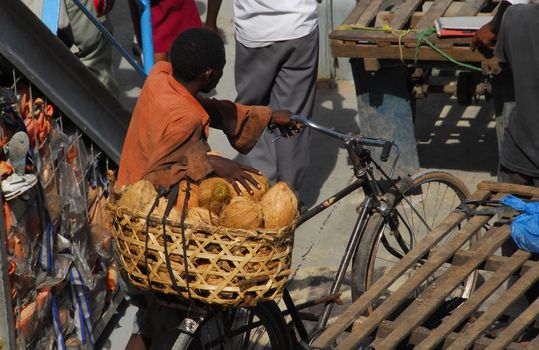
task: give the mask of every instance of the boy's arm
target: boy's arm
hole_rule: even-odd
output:
[[[260,136],[271,120],[272,112],[271,108],[260,106],[246,106],[234,103],[230,101],[212,99],[201,97],[197,98],[210,117],[210,123],[211,127],[223,130],[232,146],[238,151],[242,153],[248,153],[256,144]]]

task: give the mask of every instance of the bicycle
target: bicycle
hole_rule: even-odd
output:
[[[206,313],[205,319],[189,325],[193,318],[184,322],[181,334],[174,349],[275,349],[284,350],[299,347],[310,349],[309,344],[326,326],[350,263],[352,272],[352,295],[353,301],[374,282],[389,267],[405,255],[421,237],[425,235],[452,210],[471,194],[461,181],[449,173],[440,171],[430,171],[394,182],[372,157],[368,146],[381,149],[381,162],[387,162],[393,148],[397,151],[390,175],[395,167],[399,154],[398,146],[391,141],[344,133],[318,125],[303,116],[292,116],[293,122],[309,127],[326,135],[343,141],[352,163],[355,181],[326,200],[303,213],[297,221],[297,227],[361,187],[366,197],[360,205],[358,217],[327,297],[297,305],[293,301],[287,289],[282,297],[286,308],[282,312],[274,301],[259,303],[256,307]],[[317,326],[311,333],[307,331],[299,310],[324,303],[321,315],[317,319]],[[474,288],[476,277],[473,273],[453,296],[466,298]],[[385,179],[376,181],[374,167]],[[290,315],[291,321],[287,323],[284,317]],[[413,203],[420,204],[417,209]],[[236,327],[237,322],[242,326]]]

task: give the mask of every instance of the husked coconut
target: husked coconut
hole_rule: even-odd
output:
[[[262,219],[262,212],[259,204],[248,198],[239,196],[232,199],[231,201],[222,211],[219,218],[219,225],[230,228],[249,229],[255,229],[261,227]]]
[[[187,208],[193,208],[199,206],[199,188],[197,184],[190,182],[190,188],[189,199],[187,204]],[[186,195],[187,185],[186,180],[181,180],[180,184],[178,196],[176,203],[177,210],[181,213],[183,210],[184,203]]]
[[[153,204],[157,195],[157,193],[153,185],[149,181],[145,180],[141,180],[131,185],[126,187],[118,203],[118,207],[126,207],[133,210],[138,211],[143,211],[148,204]]]
[[[274,229],[289,226],[295,218],[298,212],[298,201],[293,191],[289,188],[287,184],[283,182],[279,182],[274,186],[263,196],[260,204],[262,209],[264,222],[264,227],[268,229]]]
[[[257,188],[252,184],[248,181],[249,186],[253,191],[253,195],[250,194],[241,183],[238,182],[238,185],[243,195],[250,198],[256,202],[259,202],[264,194],[268,191],[270,187],[270,183],[268,179],[263,175],[256,174],[252,173],[248,173],[260,184],[260,189]],[[239,196],[238,195],[232,186],[231,192],[233,197]]]
[[[225,205],[229,203],[231,199],[231,188],[229,183],[225,179],[214,177],[215,178],[210,178],[203,181],[199,184],[198,193],[199,203],[200,207],[206,208],[213,213],[219,214]]]
[[[195,207],[193,208],[189,208],[187,215],[186,221],[190,223],[197,224],[212,225],[211,215],[209,211],[205,208],[199,207]]]

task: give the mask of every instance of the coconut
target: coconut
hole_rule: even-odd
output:
[[[238,185],[243,195],[248,197],[255,201],[255,202],[259,202],[264,194],[268,191],[270,187],[270,183],[268,179],[263,175],[259,174],[249,173],[260,185],[260,189],[257,188],[252,184],[248,181],[250,187],[253,191],[253,195],[250,194],[241,183],[238,182]],[[238,196],[235,190],[234,191],[233,187],[231,192],[233,197]]]
[[[274,229],[289,226],[297,215],[298,209],[298,201],[293,191],[289,188],[287,184],[283,182],[279,182],[273,187],[263,196],[260,204],[262,209],[264,221],[264,227],[268,229]]]
[[[190,188],[189,199],[187,204],[187,208],[193,208],[199,206],[199,186],[194,183],[190,183]],[[186,195],[187,184],[186,180],[181,180],[180,184],[178,196],[176,203],[176,207],[180,214],[183,210],[184,203]]]
[[[232,195],[232,191],[229,182],[224,179],[215,177],[216,178],[210,178],[205,180],[200,183],[198,193],[200,206],[207,209],[213,213],[219,214],[225,205],[229,203]]]
[[[140,180],[134,184],[126,187],[125,192],[124,190],[118,204],[119,207],[126,207],[138,211],[144,210],[148,204],[153,204],[157,195],[157,193],[153,185],[149,181],[145,180]]]
[[[230,228],[251,229],[255,229],[260,227],[262,222],[262,212],[259,204],[248,198],[239,196],[232,199],[232,201],[223,209],[219,218],[219,225]]]
[[[168,200],[164,198],[160,198],[159,203],[159,205],[153,210],[152,215],[162,218],[165,212],[168,202]],[[173,207],[170,212],[167,218],[168,220],[177,221],[179,222],[181,219],[181,215],[177,208]],[[149,213],[153,204],[153,202],[148,204],[147,205],[144,210],[144,213]]]
[[[186,220],[187,222],[195,224],[212,225],[211,215],[209,211],[205,208],[199,207],[195,207],[193,208],[189,208]]]

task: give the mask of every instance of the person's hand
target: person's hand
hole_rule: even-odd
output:
[[[475,35],[472,39],[471,48],[473,52],[479,47],[487,48],[492,51],[495,49],[494,42],[498,36],[493,32],[492,28],[492,24],[489,22],[481,27],[475,34]]]
[[[254,186],[260,190],[260,186],[258,183],[249,173],[261,174],[258,170],[241,164],[226,158],[218,156],[210,155],[208,157],[216,175],[227,180],[227,181],[231,183],[238,195],[242,195],[242,191],[238,185],[239,182],[251,195],[255,193],[250,186]]]
[[[293,113],[287,110],[276,110],[278,111],[273,111],[270,120],[270,125],[276,125],[280,130],[283,137],[289,136],[292,137],[293,135],[292,131],[299,132],[301,127],[301,123],[294,123],[290,120]]]

